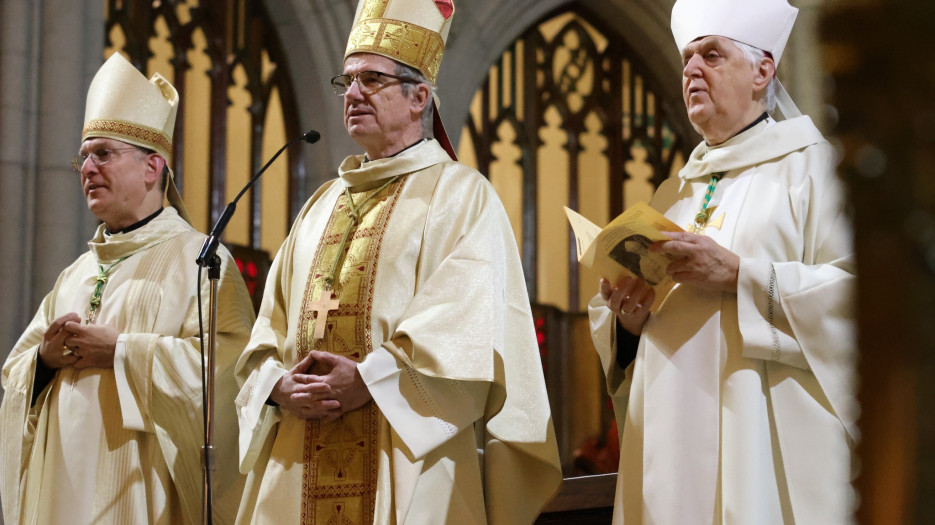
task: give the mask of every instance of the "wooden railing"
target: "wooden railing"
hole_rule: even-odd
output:
[[[553,499],[544,509],[535,523],[539,525],[551,524],[606,525],[611,523],[612,517],[617,473],[595,475],[569,478],[564,479],[558,494]]]

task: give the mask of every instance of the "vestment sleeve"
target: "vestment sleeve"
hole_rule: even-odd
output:
[[[455,205],[439,190],[431,198],[421,239],[410,234],[411,242],[421,242],[417,290],[403,310],[395,330],[382,345],[382,352],[369,356],[363,367],[376,402],[394,429],[416,458],[420,458],[476,421],[482,419],[491,384],[497,380],[495,367],[496,353],[504,351],[503,317],[506,313],[508,299],[504,278],[505,266],[501,228],[493,219],[483,192],[471,187],[470,192],[461,194],[461,202]],[[425,433],[413,432],[402,425],[418,421]],[[391,363],[383,356],[392,356],[394,365],[378,367],[377,363]],[[522,347],[508,351],[522,353]],[[450,225],[439,229],[438,224]]]
[[[623,429],[634,365],[634,361],[629,361],[625,369],[619,365],[619,356],[618,331],[620,327],[616,321],[616,317],[610,310],[601,296],[597,294],[588,304],[588,311],[592,340],[599,355],[605,376],[608,393],[611,397],[617,422],[617,428]]]
[[[38,414],[44,403],[48,388],[38,393],[33,393],[39,347],[45,332],[53,319],[53,300],[64,277],[64,271],[52,291],[43,300],[33,319],[19,339],[3,365],[2,374],[3,399],[0,408],[0,495],[5,523],[17,523],[20,518],[20,511],[22,479],[34,441]]]
[[[248,344],[236,363],[235,376],[240,389],[234,404],[236,409],[239,432],[239,466],[242,473],[250,472],[261,453],[273,427],[281,420],[281,408],[266,403],[276,383],[288,370],[284,356],[289,325],[288,317],[293,275],[292,261],[297,237],[296,231],[309,210],[336,180],[332,179],[321,186],[306,203],[294,222],[290,232],[274,258],[265,283],[263,298]]]
[[[239,461],[241,473],[246,473],[251,470],[269,435],[270,430],[281,418],[280,408],[266,403],[276,383],[288,371],[284,357],[288,327],[287,296],[291,287],[291,266],[287,254],[291,253],[292,239],[291,235],[275,257],[267,279],[257,320],[253,328],[248,346],[237,362],[236,375],[240,390],[235,402],[239,426]]]
[[[404,366],[386,348],[382,347],[373,351],[358,367],[363,379],[383,414],[415,458],[421,458],[482,417],[490,383],[481,381],[461,381],[424,375],[412,368]],[[405,352],[396,347],[395,352]]]
[[[177,256],[180,267],[169,270],[176,279],[163,298],[161,310],[179,309],[177,314],[160,314],[154,324],[145,331],[137,325],[119,337],[114,370],[125,428],[155,433],[166,458],[172,458],[173,478],[188,514],[194,517],[200,515],[201,473],[201,448],[204,442],[201,346],[199,338],[199,322],[196,286],[201,286],[203,324],[207,331],[209,315],[208,308],[209,282],[204,271],[201,283],[196,283],[197,269],[187,254],[196,252],[201,238],[192,236],[178,248],[185,256]],[[215,474],[215,516],[233,519],[244,480],[238,474],[235,462],[236,417],[232,404],[237,388],[233,374],[234,364],[246,344],[253,319],[252,305],[234,260],[224,248],[218,250],[222,261],[217,290],[218,298],[217,339],[215,354],[215,396],[214,417],[215,447],[218,459]]]
[[[856,343],[853,326],[853,293],[856,276],[850,222],[845,212],[840,184],[833,172],[822,176],[806,177],[801,186],[790,188],[790,198],[799,203],[798,216],[802,224],[803,240],[801,260],[785,261],[771,261],[757,258],[742,258],[738,278],[738,321],[744,343],[744,356],[768,360],[810,370],[814,373],[839,417],[853,436],[856,429],[856,403],[850,393],[854,387],[854,363]]]
[[[481,428],[479,448],[483,455],[488,520],[492,523],[530,523],[536,515],[526,516],[517,501],[545,502],[557,487],[561,478],[550,411],[525,283],[511,227],[502,206],[491,185],[478,174],[465,172],[442,178],[434,190],[422,233],[416,290],[383,347],[395,357],[400,373],[399,390],[406,403],[391,407],[387,401],[374,397],[383,412],[429,409],[422,416],[437,428],[433,439],[421,439],[394,424],[394,429],[411,451],[428,451],[449,436],[453,436],[473,423]]]

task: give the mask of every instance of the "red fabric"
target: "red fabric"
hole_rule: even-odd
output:
[[[454,8],[452,0],[434,0],[436,5],[443,16],[446,20],[450,18],[454,10]]]
[[[435,109],[433,117],[433,133],[434,137],[440,144],[454,161],[458,160],[457,156],[451,144],[449,137],[448,137],[439,113],[438,108],[433,99],[432,103]]]

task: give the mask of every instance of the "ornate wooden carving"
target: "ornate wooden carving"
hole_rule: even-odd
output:
[[[676,130],[685,129],[683,114],[669,115],[657,93],[659,82],[643,64],[644,59],[634,52],[623,36],[603,24],[582,7],[567,7],[544,18],[543,23],[570,12],[574,14],[555,35],[543,34],[542,23],[533,26],[511,45],[494,65],[495,76],[489,76],[480,90],[481,119],[469,118],[466,127],[467,136],[473,144],[479,171],[487,175],[496,157],[490,148],[498,140],[497,131],[505,123],[515,130],[515,143],[522,151],[523,190],[522,237],[519,241],[528,289],[533,302],[537,301],[537,232],[539,213],[536,204],[539,190],[537,179],[537,151],[543,143],[540,136],[547,109],[554,108],[560,113],[566,137],[564,147],[568,155],[569,208],[576,209],[582,196],[578,193],[580,139],[587,132],[586,121],[589,115],[597,115],[608,145],[605,151],[610,173],[610,183],[606,193],[612,218],[622,212],[626,161],[631,159],[631,148],[638,143],[647,151],[646,162],[653,167],[652,185],[657,186],[669,175],[677,151],[688,157],[695,139]],[[574,311],[579,303],[578,266],[573,239],[569,230],[569,303]],[[585,24],[599,31],[607,44],[599,46]],[[670,124],[672,118],[679,119],[678,127]],[[518,70],[517,57],[522,57],[522,68]]]
[[[106,45],[111,46],[110,33],[118,25],[127,39],[123,49],[137,68],[146,71],[147,61],[153,56],[149,41],[155,34],[155,23],[160,17],[165,20],[173,49],[174,85],[181,96],[174,140],[173,167],[178,185],[184,185],[185,89],[185,74],[188,70],[187,53],[193,49],[193,34],[198,28],[202,30],[208,41],[206,52],[210,57],[212,68],[204,73],[210,78],[211,91],[209,161],[209,224],[214,224],[226,205],[227,113],[229,102],[227,92],[233,83],[232,72],[239,65],[247,75],[246,88],[251,98],[250,161],[252,174],[262,166],[262,141],[265,119],[271,93],[275,87],[280,93],[287,136],[297,136],[298,130],[292,85],[278,38],[261,2],[257,0],[213,0],[209,2],[187,2],[183,0],[154,0],[150,2],[119,0],[106,0]],[[253,189],[245,207],[238,213],[250,213],[249,246],[257,250],[260,246],[261,202],[261,184]],[[290,155],[289,205],[282,207],[290,222],[302,204],[303,196],[292,195],[299,186],[297,179],[305,174],[300,172],[298,155]],[[272,73],[264,73],[264,55],[274,68]]]

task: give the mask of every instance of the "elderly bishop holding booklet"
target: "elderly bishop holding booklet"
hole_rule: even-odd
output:
[[[643,280],[603,281],[589,308],[593,339],[600,355],[622,432],[615,523],[725,523],[748,524],[799,523],[831,524],[846,522],[855,502],[849,485],[851,453],[856,438],[854,386],[855,342],[851,309],[855,272],[849,222],[834,168],[832,150],[808,117],[800,116],[774,74],[798,11],[783,0],[677,0],[672,12],[672,30],[683,59],[683,94],[690,121],[703,137],[680,174],[662,184],[650,204],[687,231],[667,234],[671,238],[650,247],[674,258],[667,271],[677,283],[654,314],[648,309],[656,297]],[[776,99],[784,120],[772,117]]]
[[[491,185],[477,172],[451,159],[443,132],[428,140],[424,131],[433,121],[433,88],[454,9],[450,0],[361,0],[339,75],[332,79],[337,103],[343,100],[346,129],[366,154],[347,157],[338,170],[340,177],[325,184],[305,205],[274,261],[250,344],[238,364],[242,470],[250,475],[239,519],[243,523],[307,523],[530,524],[559,485],[561,474],[531,314],[515,242],[504,210]]]
[[[173,86],[157,73],[149,81],[119,54],[114,54],[99,70],[89,88],[82,141],[74,166],[90,210],[103,222],[88,244],[90,249],[64,270],[3,366],[4,397],[0,416],[0,492],[6,524],[199,524],[202,513],[202,392],[197,291],[208,294],[207,275],[198,283],[195,258],[206,236],[192,229],[168,165],[179,96]],[[250,299],[232,256],[223,248],[218,294],[223,306],[218,321],[216,419],[215,523],[233,523],[245,480],[237,473],[233,365],[247,341],[254,317]],[[165,194],[171,206],[162,208]]]

